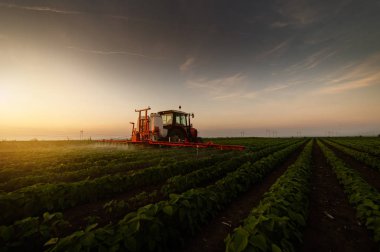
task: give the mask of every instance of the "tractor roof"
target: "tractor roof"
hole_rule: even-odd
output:
[[[174,110],[168,110],[164,111],[160,111],[157,113],[162,114],[174,113],[183,114],[189,114],[187,113],[182,111]]]

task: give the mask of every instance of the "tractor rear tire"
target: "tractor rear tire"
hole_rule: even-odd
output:
[[[185,140],[185,136],[183,132],[181,130],[177,129],[172,129],[169,133],[168,135],[170,140],[170,142],[178,142],[183,141]]]

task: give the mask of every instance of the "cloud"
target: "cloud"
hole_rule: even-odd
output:
[[[375,80],[379,80],[380,75],[375,78],[372,76],[370,76],[370,77],[358,80],[352,81],[346,82],[348,83],[333,86],[329,87],[322,88],[319,92],[323,94],[335,94],[344,92],[350,90],[362,88],[370,86],[373,81]]]
[[[234,98],[241,96],[244,88],[246,84],[246,76],[241,73],[238,73],[233,75],[225,77],[214,79],[204,79],[206,78],[191,79],[186,82],[188,88],[192,88],[201,89],[209,93],[214,100],[222,100]]]
[[[320,88],[317,92],[319,94],[337,94],[351,90],[359,89],[375,85],[380,83],[380,53],[369,57],[356,66],[349,65],[344,67],[344,73],[338,73],[334,76],[327,80],[327,87]]]
[[[290,87],[290,85],[282,84],[278,85],[276,85],[270,86],[262,90],[262,92],[268,92],[266,93],[273,92],[274,92],[285,89],[289,87]]]
[[[157,60],[163,59],[165,59],[161,57],[157,57],[149,56],[144,54],[127,51],[112,51],[98,50],[86,49],[77,47],[69,46],[66,48],[88,53],[102,55],[126,55],[139,57]]]
[[[287,21],[282,21],[276,22],[271,26],[276,27],[282,27],[290,25],[301,27],[306,26],[315,22],[320,19],[320,14],[318,10],[309,5],[307,1],[299,0],[290,0],[286,1],[278,1],[278,6],[277,12]]]
[[[287,39],[283,41],[282,41],[274,46],[268,50],[264,52],[259,54],[259,55],[255,58],[259,60],[261,59],[265,59],[277,53],[284,52],[287,47],[288,47],[290,42],[293,39],[289,38],[291,39]]]
[[[337,54],[339,50],[335,50],[328,48],[324,48],[308,56],[300,62],[297,63],[292,65],[285,70],[285,72],[295,73],[301,71],[310,70],[317,67],[318,66],[326,60]]]
[[[275,21],[277,22],[272,23],[271,26],[273,28],[283,28],[289,26],[289,23],[287,22]]]
[[[190,71],[193,67],[194,66],[195,58],[191,57],[188,57],[185,62],[180,65],[179,68],[182,73],[186,73]]]
[[[76,11],[72,11],[57,9],[45,6],[23,6],[11,4],[4,4],[0,3],[0,7],[4,7],[18,9],[34,11],[49,12],[51,12],[61,14],[82,14],[82,12]]]
[[[247,99],[251,100],[256,98],[261,95],[270,94],[287,88],[291,86],[291,84],[277,84],[265,87],[265,88],[254,90],[252,80],[249,80],[247,76],[241,73],[238,73],[233,75],[221,78],[213,79],[193,79],[187,81],[187,86],[194,89],[195,88],[200,89],[206,92],[210,95],[212,100],[226,100]]]

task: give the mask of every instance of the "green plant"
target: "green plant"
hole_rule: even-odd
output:
[[[309,182],[311,171],[311,159],[312,141],[310,141],[305,148],[295,163],[289,167],[285,173],[278,179],[264,195],[259,205],[252,210],[250,214],[244,221],[243,225],[235,229],[232,234],[227,236],[225,240],[227,252],[254,251],[295,251],[296,246],[302,241],[302,230],[305,225],[308,211],[308,204]]]
[[[336,157],[334,153],[326,146],[319,141],[317,141],[332,168],[349,199],[349,202],[356,208],[357,216],[366,226],[370,230],[372,231],[376,242],[380,242],[380,195],[378,191],[363,180],[358,172],[348,167],[343,161]]]

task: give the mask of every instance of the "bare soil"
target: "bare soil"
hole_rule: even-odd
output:
[[[308,221],[304,233],[304,242],[299,251],[346,251],[350,252],[359,251],[377,251],[375,243],[373,242],[369,232],[365,228],[357,219],[355,215],[355,210],[350,205],[335,175],[329,166],[319,146],[314,143],[313,150],[313,162],[311,182],[311,189]]]
[[[241,224],[241,221],[247,217],[254,206],[258,205],[258,204],[263,195],[277,179],[279,177],[285,172],[289,165],[295,162],[300,153],[306,144],[304,144],[291,154],[289,158],[280,166],[275,169],[260,183],[253,186],[248,191],[232,202],[221,212],[206,225],[200,231],[196,236],[190,238],[186,243],[186,247],[183,251],[189,252],[192,251],[225,251],[225,247],[224,240],[228,234]]]

